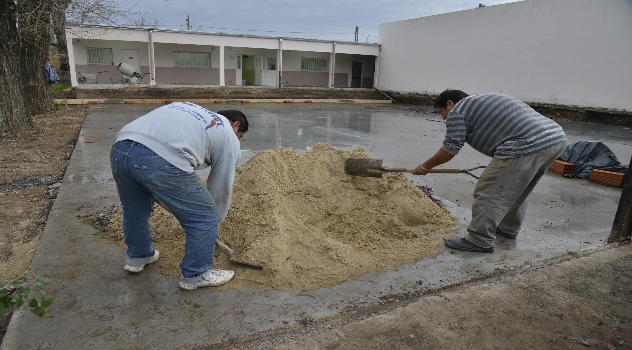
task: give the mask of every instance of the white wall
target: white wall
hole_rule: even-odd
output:
[[[519,2],[486,7],[434,16],[383,24],[378,28],[381,47],[377,89],[400,92],[437,94],[448,88],[460,89],[470,94],[497,92],[510,94],[528,102],[534,102],[625,110],[632,111],[632,0],[527,0]]]

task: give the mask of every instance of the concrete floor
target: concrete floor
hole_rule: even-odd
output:
[[[224,342],[237,342],[281,330],[299,329],[307,322],[326,320],[332,324],[342,323],[344,319],[381,310],[385,300],[410,301],[423,293],[522,266],[530,265],[573,252],[598,250],[605,246],[622,190],[548,173],[531,196],[527,222],[517,242],[498,239],[495,254],[475,254],[444,250],[437,258],[426,258],[384,273],[369,274],[358,280],[311,292],[263,290],[251,287],[223,292],[209,287],[186,293],[180,290],[176,278],[161,275],[150,268],[137,276],[123,271],[124,249],[104,244],[96,238],[94,229],[78,222],[77,217],[104,210],[119,203],[107,160],[112,139],[122,125],[158,106],[142,105],[101,105],[91,107],[31,266],[36,273],[49,279],[47,290],[56,299],[49,318],[38,318],[27,312],[15,313],[2,344],[2,349],[67,349],[78,348],[123,349],[155,348],[168,349],[218,346]],[[373,157],[384,159],[387,166],[413,167],[437,151],[446,129],[439,115],[419,107],[393,105],[309,104],[303,105],[253,104],[249,105],[209,105],[209,109],[241,109],[249,118],[251,128],[242,141],[242,164],[260,150],[276,147],[291,147],[302,153],[320,142],[343,149],[361,147]],[[468,223],[475,179],[466,175],[433,174],[423,177],[409,176],[417,184],[430,187],[462,224]],[[598,140],[610,147],[622,163],[627,164],[632,154],[632,133],[629,128],[585,123],[561,122],[571,142],[579,140]],[[466,168],[487,164],[490,159],[467,147],[454,160],[443,167]],[[104,132],[93,144],[84,142],[97,132]]]

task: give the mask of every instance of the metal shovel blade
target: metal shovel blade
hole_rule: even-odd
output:
[[[348,175],[355,176],[372,177],[381,178],[385,171],[382,165],[384,160],[380,159],[351,158],[347,158],[345,164],[345,173]]]
[[[263,269],[263,266],[257,265],[249,262],[243,261],[239,258],[238,254],[231,248],[222,242],[219,239],[216,241],[216,245],[225,252],[229,256],[229,260],[233,263],[234,263],[252,268],[260,270]]]

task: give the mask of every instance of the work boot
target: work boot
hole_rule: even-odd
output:
[[[146,265],[150,264],[158,260],[159,256],[158,250],[155,250],[154,254],[151,256],[143,258],[131,258],[126,256],[126,264],[124,267],[125,270],[134,273],[138,273],[142,271]]]
[[[217,269],[212,269],[198,276],[188,278],[181,276],[179,284],[180,288],[186,290],[192,290],[196,289],[200,287],[215,286],[219,286],[228,283],[234,276],[234,271]]]
[[[485,247],[480,247],[468,241],[464,238],[459,239],[445,239],[445,245],[449,248],[462,251],[475,252],[487,253],[491,253],[494,251],[494,247],[484,248]]]
[[[516,236],[508,234],[508,233],[501,231],[498,227],[495,232],[496,232],[496,235],[506,238],[506,239],[515,240],[517,235]]]

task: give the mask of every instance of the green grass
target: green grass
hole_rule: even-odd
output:
[[[53,92],[60,91],[70,88],[72,86],[69,84],[60,84],[62,83],[58,84],[52,85],[52,90]]]

